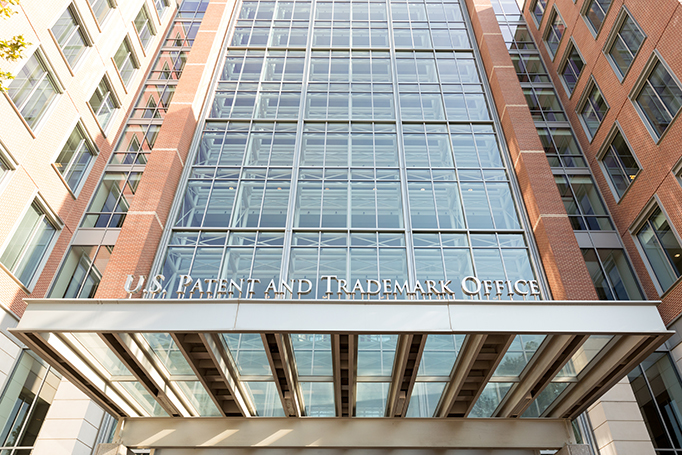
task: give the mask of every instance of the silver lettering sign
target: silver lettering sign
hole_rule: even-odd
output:
[[[273,279],[268,282],[262,295],[256,295],[255,285],[261,283],[260,278],[241,278],[237,280],[221,278],[193,278],[189,275],[180,275],[175,289],[171,290],[164,289],[165,275],[154,275],[148,282],[144,276],[139,276],[136,282],[134,275],[128,275],[123,289],[131,296],[141,291],[145,298],[164,298],[215,299],[252,298],[299,299],[311,293],[314,287],[313,282],[307,279],[300,279],[277,282]],[[384,299],[396,299],[400,298],[415,299],[453,299],[457,297],[451,280],[420,280],[411,285],[407,280],[383,279],[348,280],[334,275],[321,276],[319,285],[324,292],[323,299],[341,299],[358,295],[365,299],[377,298]],[[496,299],[511,298],[515,296],[536,299],[540,297],[540,287],[537,280],[482,280],[474,276],[466,276],[458,284],[463,294],[471,298],[480,294],[487,299]]]

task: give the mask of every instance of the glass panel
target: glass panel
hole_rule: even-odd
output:
[[[200,381],[180,381],[175,383],[179,388],[191,404],[202,417],[211,417],[222,416],[222,414],[217,408],[203,386]]]
[[[312,376],[332,376],[331,335],[321,334],[290,334],[297,366],[297,370],[299,377]]]
[[[242,382],[246,389],[256,409],[258,416],[267,417],[282,417],[285,415],[277,389],[274,382]]]
[[[184,357],[177,345],[169,334],[161,333],[142,333],[141,335],[147,342],[151,350],[158,359],[166,368],[171,375],[190,375],[194,376],[194,372]]]
[[[356,417],[383,417],[385,412],[387,395],[390,384],[381,382],[358,382],[356,386]]]
[[[469,418],[491,417],[493,413],[499,404],[512,387],[513,383],[497,383],[489,382],[486,386],[468,416]]]
[[[411,395],[406,417],[433,417],[438,403],[445,387],[447,383],[441,382],[416,382]]]
[[[334,384],[330,382],[299,382],[303,396],[303,400],[305,404],[305,410],[306,416],[315,417],[335,417],[336,411],[334,401]]]
[[[517,376],[521,373],[544,339],[545,335],[517,335],[508,349],[493,376]]]
[[[365,376],[390,376],[392,371],[398,335],[359,335],[358,342],[357,373],[358,377]]]
[[[255,376],[272,377],[272,373],[266,352],[260,334],[239,334],[232,333],[228,334],[222,334],[223,339],[227,345],[240,374],[246,376]]]

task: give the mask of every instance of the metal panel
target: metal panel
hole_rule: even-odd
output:
[[[318,333],[523,333],[618,334],[665,333],[666,329],[657,310],[655,301],[636,302],[554,301],[520,302],[453,300],[410,301],[391,303],[384,301],[341,301],[315,300],[305,303],[295,300],[217,300],[160,300],[138,299],[99,300],[89,299],[46,299],[30,300],[24,315],[14,332],[159,332],[257,332]]]
[[[128,447],[219,448],[268,448],[272,451],[294,447],[335,448],[351,449],[355,448],[430,449],[476,448],[537,449],[559,449],[573,438],[569,422],[565,420],[521,419],[446,419],[342,418],[286,419],[278,418],[248,419],[244,418],[160,419],[127,419],[123,421],[121,432],[115,435],[115,440]]]

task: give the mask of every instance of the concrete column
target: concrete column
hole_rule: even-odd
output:
[[[594,430],[595,440],[601,455],[654,455],[654,449],[631,387],[626,377],[619,382],[598,401],[587,410]]]
[[[104,414],[103,410],[72,384],[63,378],[50,407],[36,441],[32,455],[90,455],[96,440],[98,430]]]
[[[133,455],[133,452],[126,447],[122,445],[113,443],[104,443],[98,445],[96,450],[95,455]]]

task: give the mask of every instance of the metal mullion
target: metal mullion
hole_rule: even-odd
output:
[[[309,79],[309,74],[311,65],[312,29],[313,20],[308,20],[308,34],[305,51],[303,73],[301,83],[301,90],[293,157],[291,168],[292,174],[284,233],[284,238],[282,248],[282,255],[280,269],[280,280],[285,282],[288,278],[292,242],[293,228],[296,204],[296,196],[298,191],[300,162],[303,134],[305,107],[308,95],[307,90]],[[281,97],[286,67],[286,61],[288,60],[290,51],[287,46],[285,57],[285,63],[280,80],[280,87],[279,96]],[[313,0],[310,5],[310,15],[314,18],[316,2]],[[290,31],[293,23],[295,4],[292,10],[292,16],[288,26]],[[320,209],[320,227],[322,213]],[[275,134],[273,129],[273,144]],[[274,18],[270,23],[274,25]],[[318,270],[319,268],[319,258],[318,260]]]
[[[401,115],[399,81],[398,75],[396,50],[393,29],[393,21],[391,13],[391,5],[389,0],[385,4],[385,10],[387,15],[386,20],[389,42],[389,55],[392,74],[392,87],[395,109],[394,109],[396,132],[396,143],[398,155],[398,169],[400,177],[400,191],[401,191],[404,228],[406,256],[407,274],[408,283],[413,285],[416,281],[416,263],[414,255],[414,247],[412,237],[413,230],[411,220],[408,187],[408,183],[403,140],[402,116]]]
[[[670,124],[672,121],[675,117],[669,110],[667,105],[665,104],[649,79],[651,77],[651,73],[650,73],[645,82],[650,88],[655,95],[657,100],[660,102],[664,109],[666,114],[670,115]]]

